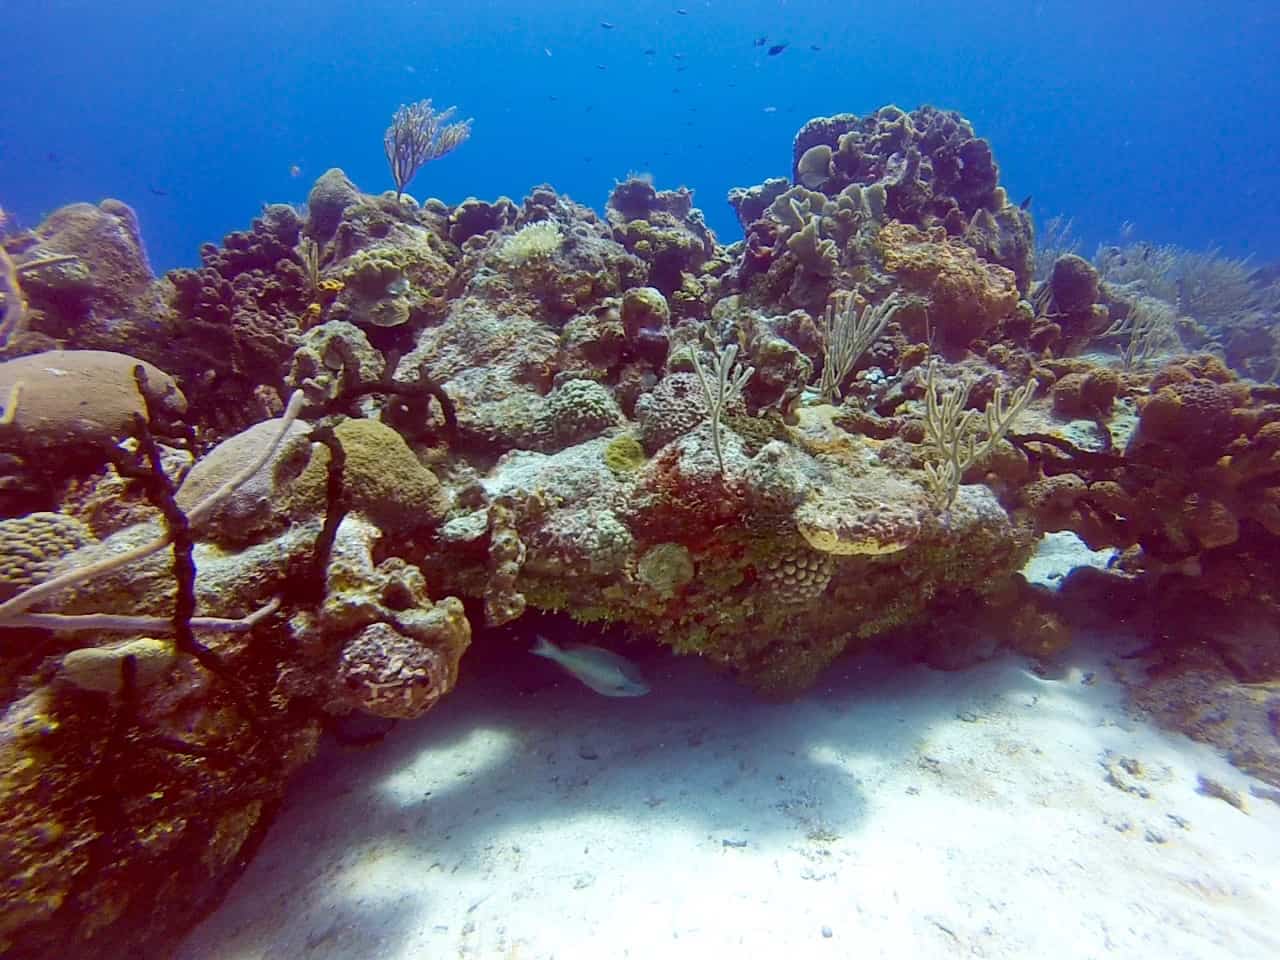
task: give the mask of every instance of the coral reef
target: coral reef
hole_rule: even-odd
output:
[[[684,190],[661,190],[639,177],[615,184],[603,217],[540,185],[522,201],[468,199],[456,205],[362,192],[338,169],[314,184],[305,216],[279,205],[202,253],[202,267],[152,279],[132,219],[116,204],[60,210],[35,232],[6,239],[5,310],[29,295],[30,322],[0,363],[0,691],[0,787],[7,799],[0,855],[13,879],[0,892],[0,951],[15,957],[159,954],[232,882],[323,728],[352,711],[400,721],[421,717],[454,687],[473,632],[499,650],[529,610],[557,613],[712,662],[771,698],[800,694],[838,657],[872,649],[956,670],[1006,648],[1047,660],[1070,643],[1070,625],[1016,575],[1040,533],[1065,530],[1125,553],[1110,581],[1151,585],[1159,624],[1149,663],[1171,694],[1159,713],[1237,751],[1258,769],[1280,769],[1247,730],[1207,732],[1171,705],[1188,690],[1210,688],[1251,724],[1239,685],[1280,683],[1273,556],[1280,536],[1280,393],[1239,379],[1220,359],[1142,353],[1137,296],[1077,256],[1059,256],[1034,287],[1031,221],[1004,193],[989,146],[955,113],[892,109],[812,120],[796,136],[791,174],[731,195],[747,236],[721,246]],[[1126,343],[1113,364],[1077,354],[1097,341]],[[1210,637],[1206,617],[1235,610],[1237,628]]]

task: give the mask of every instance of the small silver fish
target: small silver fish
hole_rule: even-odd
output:
[[[530,653],[550,659],[591,689],[605,696],[614,697],[632,697],[647,694],[650,688],[637,667],[621,655],[593,645],[575,644],[561,648],[539,634]]]

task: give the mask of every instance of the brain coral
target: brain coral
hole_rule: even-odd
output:
[[[4,402],[17,389],[16,414],[0,438],[30,448],[74,448],[111,443],[131,433],[134,416],[146,416],[146,405],[134,376],[135,367],[141,367],[146,377],[147,390],[157,408],[172,416],[182,415],[187,409],[186,399],[173,378],[151,364],[120,353],[96,350],[52,350],[0,363],[0,402]]]
[[[639,399],[635,405],[641,440],[647,452],[651,454],[666,444],[696,428],[706,416],[706,404],[701,385],[695,375],[690,373],[675,373],[667,376],[657,383],[652,391]]]
[[[556,441],[565,445],[580,443],[620,424],[623,418],[620,409],[607,388],[592,380],[577,379],[564,382],[548,395],[544,414],[550,432]]]
[[[342,445],[345,456],[344,482],[351,505],[379,523],[393,527],[408,527],[437,524],[448,510],[448,499],[432,471],[421,464],[399,433],[379,421],[368,419],[347,419],[338,424],[334,431]],[[324,481],[323,473],[328,461],[327,449],[312,459],[300,483],[310,480],[315,484],[315,495],[319,497]]]
[[[63,556],[95,540],[88,527],[73,517],[58,513],[38,512],[21,517],[0,520],[0,601],[46,578]]]

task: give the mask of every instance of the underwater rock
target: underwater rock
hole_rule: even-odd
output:
[[[453,302],[444,323],[424,328],[418,335],[415,348],[400,359],[394,378],[401,383],[416,383],[421,373],[445,389],[457,407],[459,431],[464,437],[503,449],[519,448],[538,435],[543,396],[550,388],[560,343],[555,330],[524,315],[499,315],[478,299],[464,298]]]
[[[777,177],[768,179],[762,184],[748,188],[732,188],[728,195],[728,201],[734,209],[744,233],[750,225],[760,219],[777,198],[787,191],[791,185],[786,178]]]
[[[146,341],[159,331],[154,318],[160,314],[158,299],[152,285],[154,279],[134,211],[119,200],[107,199],[98,204],[76,203],[57,209],[29,234],[18,238],[15,260],[20,269],[25,262],[67,256],[74,258],[22,273],[22,287],[31,306],[30,329],[58,340],[64,346],[80,349],[147,350]],[[148,354],[144,359],[159,359]]]
[[[311,404],[322,404],[334,400],[344,391],[357,390],[363,386],[380,380],[385,370],[386,361],[382,353],[374,348],[365,333],[353,324],[337,320],[332,320],[306,331],[293,356],[285,383],[291,389],[302,389]]]
[[[1030,214],[1020,207],[1010,203],[1003,187],[998,187],[991,202],[994,209],[980,208],[972,216],[962,235],[965,242],[987,262],[1000,265],[1012,271],[1020,294],[1026,294],[1030,288],[1035,268],[1033,230]]]
[[[604,301],[599,308],[586,314],[580,314],[567,321],[561,331],[561,352],[559,367],[565,374],[602,379],[606,378],[610,371],[621,363],[627,341],[621,316],[615,300],[609,298]]]
[[[498,500],[491,505],[488,514],[489,549],[488,554],[488,574],[484,589],[486,623],[497,626],[516,620],[528,606],[525,596],[515,587],[527,557],[527,550],[516,525],[516,515],[510,504]]]
[[[379,240],[352,255],[329,272],[344,285],[327,315],[330,319],[347,321],[368,328],[396,328],[411,322],[433,322],[443,318],[447,305],[445,294],[453,279],[454,268],[432,232],[400,226],[391,241]]]
[[[773,407],[784,412],[788,411],[812,380],[814,368],[812,361],[784,338],[763,331],[751,339],[744,360],[756,369],[748,393],[750,400],[755,407]]]
[[[492,232],[504,230],[514,225],[520,212],[518,207],[508,198],[504,196],[491,203],[474,198],[467,198],[449,213],[448,228],[449,239],[460,247],[470,238]]]
[[[361,199],[360,191],[340,168],[331,168],[317,179],[308,195],[307,210],[306,235],[321,243],[331,240],[336,232],[346,210]]]
[[[680,589],[694,579],[695,569],[689,550],[681,544],[668,542],[653,545],[640,556],[637,566],[637,576],[641,583],[653,590],[665,600],[675,596]]]
[[[1212,656],[1187,657],[1180,663],[1155,675],[1125,678],[1132,700],[1162,725],[1221,750],[1234,765],[1273,786],[1280,787],[1280,740],[1276,734],[1276,717],[1280,716],[1280,683],[1242,684]]]
[[[866,184],[884,181],[889,193],[888,216],[920,227],[954,220],[955,211],[962,215],[961,225],[980,208],[993,205],[999,174],[988,143],[977,137],[971,125],[959,113],[926,106],[909,113],[891,105],[862,118],[849,114],[809,121],[796,135],[793,150],[793,178],[799,182],[799,162],[813,147],[822,144],[832,148],[831,178],[823,190],[834,194],[851,182]]]
[[[715,237],[706,226],[701,212],[692,206],[692,192],[683,187],[673,191],[657,191],[650,181],[633,177],[616,185],[607,202],[606,212],[616,240],[649,265],[648,283],[669,297],[682,288],[684,274],[695,275],[715,253]]]
[[[895,553],[905,549],[921,536],[920,516],[924,505],[919,494],[904,484],[899,489],[883,488],[864,492],[824,490],[808,498],[796,512],[796,525],[799,532],[816,552],[841,556],[865,555],[875,556]]]
[[[634,343],[646,331],[664,334],[671,323],[671,311],[666,297],[656,287],[634,287],[627,290],[623,295],[621,306],[621,317],[626,337]],[[665,354],[655,359],[649,358],[656,365],[665,360]]]
[[[232,476],[278,431],[282,392],[302,388],[346,453],[341,503],[328,494],[330,451],[299,421],[276,456],[193,532],[198,615],[239,618],[275,599],[281,608],[247,633],[201,634],[209,656],[177,651],[162,637],[77,638],[30,630],[0,676],[9,698],[0,717],[0,786],[9,816],[0,851],[14,878],[0,895],[0,938],[98,949],[103,957],[157,948],[216,897],[269,819],[289,776],[310,753],[324,717],[357,710],[383,717],[416,718],[451,690],[471,634],[460,597],[483,606],[488,625],[512,624],[530,610],[558,611],[704,658],[769,697],[799,694],[842,654],[874,649],[957,669],[1005,648],[1053,658],[1071,638],[1060,612],[1011,585],[1043,530],[1072,530],[1092,546],[1121,547],[1133,593],[1160,597],[1164,669],[1174,676],[1196,655],[1214,655],[1203,682],[1256,726],[1233,740],[1244,763],[1260,755],[1263,711],[1226,686],[1230,674],[1271,685],[1279,655],[1268,597],[1280,594],[1269,560],[1280,531],[1280,398],[1203,357],[1119,373],[1062,352],[1082,345],[1119,304],[1082,264],[1067,259],[1048,284],[1056,305],[1038,318],[1019,298],[1029,278],[1030,223],[1003,192],[989,147],[957,113],[885,109],[871,116],[817,118],[796,136],[793,174],[731,195],[747,238],[721,248],[684,190],[660,191],[639,177],[616,185],[604,219],[544,186],[516,206],[510,200],[406,203],[361,193],[336,169],[315,183],[306,220],[280,204],[203,253],[204,265],[149,285],[169,301],[164,336],[147,340],[191,401],[186,417],[202,455],[177,495],[186,510]],[[51,513],[20,518],[0,567],[9,589],[155,541],[163,528],[137,494],[93,536],[67,517],[90,517],[126,484],[107,470],[86,480],[44,484]],[[928,496],[925,469],[944,456],[926,430],[923,392],[939,344],[965,361],[934,366],[968,397],[957,417],[974,417],[1008,385],[1036,378],[1053,399],[1033,398],[1024,423],[968,471],[948,511]],[[41,611],[174,617],[173,557],[163,550],[46,599]],[[813,372],[828,348],[821,322],[827,306],[882,302],[896,293],[913,295],[851,374],[840,408],[809,402]],[[713,420],[687,356],[732,347],[755,372]],[[400,385],[441,389],[459,429],[438,431],[433,409],[375,389],[392,362]],[[136,709],[120,709],[122,650],[137,656]],[[1249,611],[1214,638],[1186,610]],[[135,390],[92,434],[104,442],[142,406]],[[19,430],[29,396],[24,385],[16,407],[0,396]],[[133,360],[119,360],[116,386],[128,394]],[[185,467],[186,448],[164,453],[176,473]],[[1142,397],[1139,442],[1125,443]]]
[[[746,258],[739,268],[740,283],[774,267],[766,284],[773,305],[798,306],[819,310],[827,292],[811,278],[829,277],[840,267],[865,270],[871,237],[859,236],[870,224],[895,220],[927,230],[940,227],[947,236],[961,240],[987,262],[1011,269],[1018,292],[1028,290],[1033,268],[1034,234],[1029,213],[1010,203],[999,183],[999,171],[987,142],[976,135],[971,124],[957,113],[926,106],[909,113],[891,105],[865,117],[847,114],[811,119],[794,137],[792,187],[777,178],[750,189],[737,188],[729,194],[747,238]],[[809,289],[797,285],[797,277],[782,277],[782,245],[803,260]],[[799,200],[801,222],[789,224],[778,204]],[[824,199],[805,198],[809,191]]]

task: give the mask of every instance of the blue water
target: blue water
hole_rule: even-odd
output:
[[[963,112],[990,141],[1015,201],[1029,195],[1038,215],[1071,215],[1087,252],[1130,220],[1141,238],[1267,259],[1280,255],[1280,5],[1271,0],[1134,2],[851,0],[549,0],[538,5],[518,0],[245,2],[6,0],[0,105],[0,205],[27,226],[62,203],[116,196],[137,208],[156,269],[195,263],[199,244],[246,225],[264,202],[303,202],[312,179],[339,165],[366,191],[392,186],[382,153],[381,135],[397,105],[427,97],[475,119],[472,139],[457,152],[429,166],[409,190],[418,197],[521,196],[542,181],[599,208],[616,177],[650,171],[660,188],[689,185],[722,240],[740,235],[725,192],[790,170],[792,136],[812,116],[930,103]],[[766,45],[786,42],[787,50],[770,58]]]

